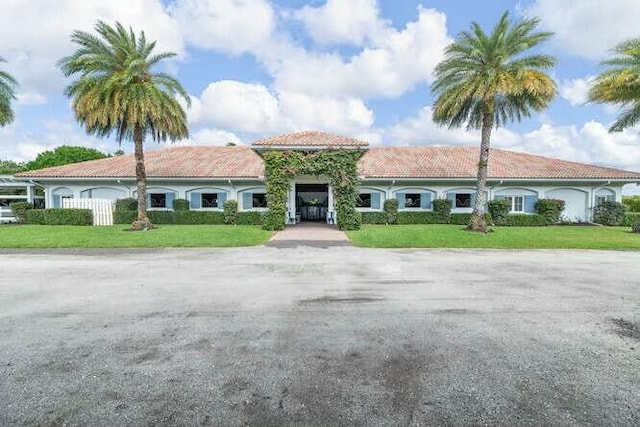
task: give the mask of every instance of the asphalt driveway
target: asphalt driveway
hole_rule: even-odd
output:
[[[375,250],[339,247],[267,247],[221,250],[99,251],[78,253],[57,251],[0,253],[0,424],[89,425],[390,425],[459,424],[640,425],[640,255],[636,252],[565,251]]]

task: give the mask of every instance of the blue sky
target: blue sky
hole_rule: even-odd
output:
[[[599,64],[615,44],[632,37],[640,37],[640,3],[636,0],[525,0],[519,1],[419,0],[115,0],[108,2],[77,0],[42,1],[14,0],[5,5],[0,20],[0,55],[9,61],[2,65],[20,81],[15,123],[0,130],[0,159],[30,160],[40,152],[64,144],[91,146],[111,153],[119,148],[115,141],[89,138],[76,123],[62,92],[66,83],[55,63],[74,49],[68,38],[73,29],[91,30],[97,19],[129,25],[158,41],[159,49],[177,52],[179,56],[164,67],[177,76],[194,100],[188,113],[191,137],[181,144],[221,145],[228,142],[247,143],[262,137],[306,129],[314,129],[366,139],[373,145],[477,145],[478,133],[438,128],[430,120],[432,72],[445,46],[474,20],[489,30],[506,9],[516,20],[526,16],[539,16],[541,29],[557,33],[541,49],[559,59],[552,73],[561,93],[546,112],[494,132],[492,146],[584,162],[640,171],[640,128],[612,135],[606,131],[616,114],[615,107],[584,104],[589,79],[601,70]],[[131,144],[124,142],[122,149],[131,153]],[[154,142],[147,143],[149,149],[159,148]]]

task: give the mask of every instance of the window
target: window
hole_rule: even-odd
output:
[[[217,208],[218,206],[218,193],[202,193],[201,196],[201,207],[204,208]]]
[[[266,208],[267,206],[266,193],[253,193],[252,196],[252,208]]]
[[[507,196],[503,199],[510,205],[510,212],[524,212],[524,197],[522,196]]]
[[[405,196],[405,208],[420,208],[421,206],[421,194],[419,193],[407,193]]]
[[[166,193],[150,193],[150,208],[166,208]]]
[[[456,193],[455,196],[455,203],[454,207],[457,208],[467,208],[472,207],[471,204],[471,198],[472,198],[470,193]]]
[[[372,197],[372,193],[360,193],[359,196],[358,200],[356,202],[356,206],[360,208],[371,208]]]
[[[606,201],[615,201],[615,196],[613,195],[600,195],[596,196],[596,205],[598,205]]]

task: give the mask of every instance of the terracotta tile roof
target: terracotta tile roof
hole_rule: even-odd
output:
[[[411,147],[374,147],[365,152],[359,164],[360,174],[366,178],[460,178],[475,179],[478,159],[478,147],[415,146]],[[264,165],[261,157],[249,147],[180,146],[144,152],[148,178],[263,178],[265,173]],[[555,159],[499,149],[492,149],[489,167],[489,177],[500,179],[611,179],[640,181],[640,173]],[[19,173],[15,177],[52,178],[126,178],[135,176],[135,164],[133,154]]]
[[[264,176],[264,165],[261,157],[249,147],[180,146],[163,149],[145,151],[145,163],[147,177],[202,178],[214,177],[229,178],[256,178]],[[133,154],[125,155],[25,172],[17,175],[25,177],[135,177],[135,160]]]
[[[258,140],[252,143],[253,146],[260,147],[334,147],[355,148],[368,146],[368,142],[346,137],[315,131],[303,131],[295,133]]]
[[[378,147],[369,149],[362,158],[359,165],[360,174],[366,178],[476,178],[479,153],[479,147],[452,147],[428,146],[426,147]],[[640,173],[561,160],[500,149],[491,149],[488,174],[489,178],[512,179],[540,178],[545,179],[621,179],[640,180]]]

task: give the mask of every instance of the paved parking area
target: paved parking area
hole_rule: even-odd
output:
[[[76,251],[7,252],[0,254],[0,425],[457,425],[461,424],[544,425],[640,425],[640,266],[637,252],[566,251],[372,250],[343,246],[320,248],[298,246],[290,248],[264,247],[222,250]]]

